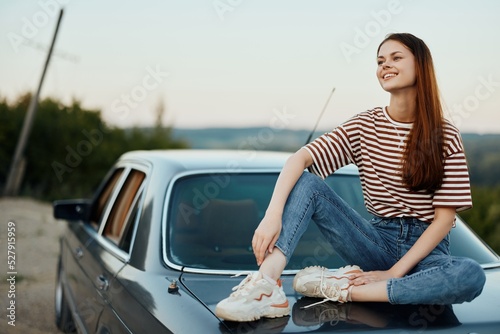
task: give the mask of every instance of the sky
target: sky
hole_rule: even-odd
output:
[[[61,7],[65,9],[54,51],[41,92],[42,97],[55,97],[67,103],[77,99],[86,108],[100,110],[107,124],[121,127],[154,125],[159,105],[164,105],[163,124],[180,128],[267,126],[278,129],[312,129],[334,88],[334,92],[319,123],[319,129],[330,129],[358,113],[389,102],[389,94],[381,89],[375,75],[377,47],[387,33],[408,31],[424,40],[432,53],[446,115],[462,132],[500,133],[500,42],[500,2],[493,0],[342,0],[155,0],[134,1],[60,0],[3,0],[0,5],[0,96],[12,101],[26,91],[36,92]]]

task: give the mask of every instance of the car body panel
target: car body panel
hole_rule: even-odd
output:
[[[104,327],[109,329],[111,333],[126,333],[126,326],[117,322],[113,310],[114,301],[120,298],[119,291],[120,293],[119,284],[114,278],[116,274],[122,269],[125,264],[124,259],[117,256],[112,252],[109,252],[107,248],[103,246],[103,242],[92,242],[87,248],[89,257],[92,257],[93,265],[88,266],[87,276],[93,280],[94,288],[98,293],[104,306],[99,321],[99,325],[96,332],[101,332],[100,328]],[[106,321],[110,316],[114,321]]]
[[[85,331],[94,331],[96,327],[103,308],[104,304],[99,293],[95,288],[92,278],[89,274],[89,270],[95,267],[95,261],[89,253],[87,248],[94,242],[88,232],[87,226],[83,224],[70,224],[69,229],[62,239],[61,248],[61,252],[64,256],[61,264],[64,269],[64,279],[67,283],[66,295],[74,307],[74,318],[78,319],[77,324],[85,327]]]
[[[274,333],[284,332],[339,331],[370,332],[377,329],[386,332],[407,332],[435,330],[441,332],[454,332],[457,328],[471,332],[487,333],[500,328],[500,289],[497,283],[500,279],[500,259],[459,220],[456,229],[452,231],[452,239],[457,243],[456,252],[469,253],[480,261],[485,269],[487,282],[483,293],[472,302],[445,307],[432,305],[391,305],[387,303],[350,303],[343,305],[328,303],[306,312],[300,307],[311,302],[292,291],[291,284],[296,269],[287,269],[283,276],[284,288],[292,308],[291,316],[277,319],[264,319],[249,323],[234,323],[222,321],[214,315],[215,305],[229,294],[242,278],[230,278],[240,270],[198,269],[174,263],[169,257],[169,216],[176,208],[169,207],[175,185],[186,177],[205,175],[217,175],[221,177],[235,177],[255,173],[277,173],[291,154],[280,152],[180,150],[176,151],[137,151],[124,154],[107,175],[106,180],[112,180],[118,169],[119,176],[101,209],[102,220],[94,223],[80,220],[70,221],[61,242],[61,263],[64,288],[75,319],[81,332],[118,333]],[[138,170],[145,175],[124,220],[131,226],[126,235],[131,241],[130,248],[125,248],[103,235],[113,207],[118,205],[119,192],[132,170]],[[342,317],[345,312],[364,315],[361,321],[354,323]],[[335,174],[357,176],[357,169],[353,166],[348,166]],[[97,191],[92,203],[97,203],[107,188],[105,181]],[[474,248],[477,254],[467,252],[461,244]]]

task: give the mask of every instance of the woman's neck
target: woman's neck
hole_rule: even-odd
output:
[[[416,106],[416,96],[401,95],[397,95],[391,94],[390,103],[388,107],[387,106],[387,111],[392,119],[398,122],[406,123],[410,123],[415,120]]]

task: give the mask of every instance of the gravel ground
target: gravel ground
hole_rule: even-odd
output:
[[[59,239],[64,227],[64,222],[53,219],[51,204],[24,198],[0,198],[0,248],[2,252],[0,266],[0,307],[2,316],[0,320],[0,333],[28,333],[32,334],[47,333],[60,333],[55,326],[54,295],[57,260],[59,251]],[[9,226],[15,228],[15,269],[9,269],[7,261],[8,253],[8,238]],[[15,301],[15,326],[9,325],[8,310],[11,301]],[[13,275],[7,273],[15,270],[15,286],[13,286],[6,280]],[[14,287],[15,296],[10,292]]]

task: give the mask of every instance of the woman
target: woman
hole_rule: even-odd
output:
[[[295,290],[307,296],[340,302],[359,301],[389,302],[393,304],[449,304],[470,301],[479,295],[485,282],[485,276],[480,265],[468,258],[450,257],[449,252],[449,231],[454,226],[455,212],[472,207],[468,171],[459,131],[444,119],[430,51],[422,40],[410,34],[390,34],[379,46],[377,57],[378,66],[376,74],[382,88],[390,94],[390,104],[384,108],[375,108],[359,114],[301,149],[288,159],[278,179],[266,214],[254,234],[252,244],[259,270],[242,281],[232,294],[217,305],[216,314],[223,319],[235,321],[249,321],[265,317],[281,317],[289,314],[289,306],[279,278],[311,217],[340,256],[348,262],[357,264],[331,272],[321,267],[309,267],[296,274],[293,285]],[[349,207],[322,180],[339,168],[352,162],[358,166],[367,210],[375,216],[368,222]],[[306,167],[311,173],[303,172]]]

